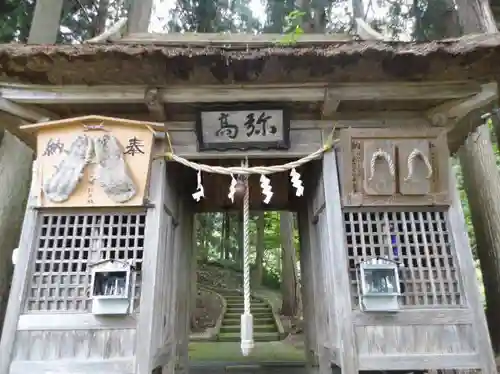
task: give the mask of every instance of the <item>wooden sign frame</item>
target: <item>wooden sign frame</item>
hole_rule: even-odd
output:
[[[37,197],[37,207],[48,208],[109,207],[121,207],[144,206],[147,200],[151,164],[156,131],[163,128],[163,124],[100,116],[84,116],[22,126],[22,130],[36,135],[37,143],[37,158],[33,191]],[[93,158],[75,166],[81,168],[81,175],[77,178],[67,173],[71,179],[65,183],[70,185],[70,191],[66,191],[58,196],[59,182],[51,187],[52,191],[48,193],[44,186],[58,171],[64,162],[64,171],[73,165],[67,161],[69,156],[66,145],[74,146],[78,141],[80,146],[92,149],[88,156]],[[106,187],[110,185],[110,173],[99,169],[94,148],[98,143],[101,148],[109,144],[123,153],[120,161],[108,164],[125,174],[123,190],[117,192]],[[77,150],[71,157],[80,160],[81,152]]]
[[[340,173],[342,202],[344,207],[373,206],[449,206],[451,202],[449,194],[448,166],[449,152],[446,135],[443,128],[430,128],[411,130],[378,128],[374,129],[342,129],[340,135],[340,150],[341,164]],[[404,179],[408,174],[406,167],[406,162],[395,162],[395,180],[398,186],[396,193],[388,196],[384,194],[369,194],[362,188],[366,178],[365,169],[370,167],[370,161],[365,158],[361,151],[366,143],[381,140],[393,143],[397,147],[406,147],[414,141],[426,141],[433,148],[431,161],[433,170],[432,178],[429,182],[429,190],[421,194],[408,194],[400,190],[400,186],[404,183]],[[358,145],[354,150],[354,143]]]
[[[198,108],[196,116],[196,124],[195,129],[199,151],[215,151],[240,150],[242,151],[254,149],[260,150],[281,149],[285,150],[290,148],[290,112],[287,106],[277,104],[261,103],[254,102],[250,104],[230,103],[222,105],[210,106],[202,106]],[[281,132],[281,138],[274,140],[259,140],[216,142],[210,141],[204,134],[203,114],[212,112],[237,113],[241,116],[244,112],[263,113],[267,111],[281,112],[281,129],[276,130]],[[234,126],[238,128],[237,133],[244,130],[244,124],[235,124]],[[254,117],[254,124],[260,119]],[[262,125],[266,128],[266,122]],[[258,135],[257,128],[256,134]]]

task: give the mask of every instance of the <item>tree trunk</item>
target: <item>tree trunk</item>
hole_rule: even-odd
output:
[[[296,259],[293,238],[293,214],[290,212],[280,212],[280,231],[282,251],[282,280],[281,287],[283,300],[281,314],[292,317],[296,315],[297,307],[296,286],[297,282],[296,275]]]
[[[464,181],[464,185],[468,198],[472,222],[476,238],[477,252],[480,261],[487,304],[486,314],[494,351],[499,353],[500,345],[500,321],[496,313],[500,310],[500,205],[492,202],[498,201],[500,194],[500,176],[496,169],[496,161],[491,142],[488,126],[482,125],[474,134],[470,135],[459,154]]]
[[[241,213],[237,215],[238,224],[237,237],[238,248],[237,249],[237,264],[239,264],[239,269],[243,271],[243,264],[244,260],[243,251],[244,242],[243,221],[243,214]]]
[[[264,244],[265,232],[265,219],[263,211],[259,211],[257,217],[256,232],[257,230],[256,249],[256,255],[254,275],[254,285],[259,287],[262,283],[263,273],[263,259],[265,248],[264,249],[265,243]]]
[[[93,37],[103,33],[105,31],[107,18],[108,18],[109,2],[109,0],[99,0],[97,15],[94,20],[94,29],[92,33]]]
[[[302,273],[298,274],[298,268],[301,268],[299,263],[300,259],[300,254],[298,260],[296,257],[296,252],[294,249],[293,253],[294,257],[294,269],[296,288],[295,286],[296,304],[296,316],[303,317],[303,310],[302,289],[301,291],[302,285]],[[298,225],[298,218],[297,214],[293,214],[293,228],[294,232],[299,230]],[[293,239],[293,234],[292,237]]]
[[[29,191],[32,170],[33,152],[28,148],[14,136],[7,132],[0,131],[0,244],[0,333],[3,322],[8,300],[13,267],[12,264],[12,252],[18,245],[25,207]]]
[[[221,213],[220,218],[221,218],[220,225],[220,230],[221,236],[220,234],[219,251],[219,258],[220,260],[224,260],[225,256],[225,232],[224,234],[225,229],[225,225],[224,221],[225,215],[224,213]]]
[[[43,1],[36,1],[36,4],[30,30],[28,41],[29,44],[52,44],[56,42],[58,33],[59,33],[60,23],[61,16],[64,0],[45,0]]]
[[[458,153],[463,173],[464,186],[467,193],[472,222],[476,236],[477,252],[483,274],[487,306],[486,314],[494,352],[500,352],[500,322],[495,313],[500,309],[500,203],[500,177],[496,164],[496,157],[493,150],[489,129],[485,124],[472,133]],[[459,20],[465,34],[481,32],[490,33],[498,32],[488,3],[484,0],[457,0]],[[482,121],[478,114],[477,118],[471,118],[471,120]]]
[[[223,219],[223,224],[224,230],[223,228],[224,234],[224,259],[227,260],[229,259],[230,247],[230,219],[229,214],[228,212],[224,212]]]

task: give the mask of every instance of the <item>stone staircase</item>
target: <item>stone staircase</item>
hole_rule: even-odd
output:
[[[306,369],[305,364],[297,363],[285,363],[261,364],[232,364],[228,363],[216,364],[212,364],[190,365],[190,374],[226,374],[230,372],[240,374],[307,374],[311,372]]]
[[[219,293],[225,298],[227,305],[226,313],[223,318],[217,341],[226,342],[239,342],[241,338],[240,335],[240,322],[244,309],[244,302],[243,295],[237,291],[225,291]],[[254,332],[254,342],[261,342],[278,341],[281,337],[276,325],[271,306],[265,302],[255,298],[251,298],[251,312],[253,316]]]

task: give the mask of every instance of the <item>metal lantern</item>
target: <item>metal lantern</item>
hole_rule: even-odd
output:
[[[127,262],[116,260],[105,260],[89,265],[92,273],[91,278],[92,313],[99,315],[119,315],[128,314],[130,305],[131,285],[131,272],[134,268]]]
[[[399,310],[399,303],[398,299],[401,294],[398,267],[398,263],[387,258],[376,257],[360,262],[358,266],[357,276],[358,292],[361,310],[365,311],[380,312],[394,312]]]

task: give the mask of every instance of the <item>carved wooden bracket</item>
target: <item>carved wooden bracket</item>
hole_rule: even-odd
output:
[[[442,129],[430,128],[411,132],[406,130],[388,129],[346,129],[341,131],[341,187],[344,206],[380,205],[449,205],[448,190],[448,162],[449,154],[445,134]]]
[[[144,97],[144,101],[151,115],[155,121],[164,122],[167,120],[164,106],[160,92],[157,88],[151,88],[146,90]]]

